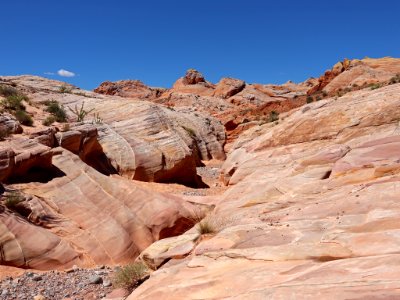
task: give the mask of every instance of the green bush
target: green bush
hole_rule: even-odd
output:
[[[49,126],[55,122],[56,120],[54,116],[49,116],[44,120],[43,120],[42,124],[45,126]]]
[[[15,209],[15,208],[17,205],[25,200],[25,197],[20,193],[16,191],[14,191],[4,196],[5,200],[4,199],[4,204],[7,208],[11,209]]]
[[[16,119],[22,124],[28,126],[32,126],[33,124],[33,120],[32,118],[26,111],[22,110],[17,110],[14,115],[15,115]]]
[[[57,101],[53,100],[52,100],[45,103],[47,107],[46,110],[48,112],[54,117],[54,121],[61,122],[66,122],[67,120],[67,115],[65,110],[63,106],[58,103]]]
[[[379,83],[374,83],[370,84],[370,89],[373,90],[377,89],[381,87],[381,84]]]
[[[269,122],[273,122],[279,120],[279,113],[275,111],[271,111],[269,115]]]
[[[145,279],[148,274],[148,268],[141,262],[134,262],[123,267],[116,272],[113,279],[113,286],[120,288],[124,288],[130,291],[141,283]]]
[[[59,88],[59,92],[62,93],[71,93],[72,90],[73,89],[65,84],[61,85]]]
[[[18,90],[12,87],[5,85],[1,84],[3,85],[0,85],[0,95],[1,95],[5,97],[16,95],[20,94],[19,93]]]
[[[391,84],[400,83],[400,74],[397,74],[397,75],[391,78],[389,82],[389,84]]]
[[[2,105],[3,105],[5,109],[12,110],[24,110],[26,109],[22,101],[26,99],[26,97],[22,95],[9,95],[2,101]]]
[[[77,122],[83,122],[85,118],[88,114],[94,110],[94,108],[88,111],[84,109],[84,102],[82,102],[82,104],[80,108],[78,110],[78,106],[76,104],[74,110],[69,107],[68,107],[70,111],[76,115],[77,117]]]

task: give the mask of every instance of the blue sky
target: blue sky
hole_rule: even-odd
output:
[[[104,80],[139,79],[148,85],[168,87],[189,68],[195,68],[202,72],[209,81],[216,82],[222,77],[236,77],[248,82],[269,83],[282,83],[288,80],[299,82],[311,76],[317,76],[343,58],[354,58],[391,56],[400,57],[400,1],[391,0],[279,1],[254,0],[240,1],[236,0],[170,1],[75,0],[14,0],[1,2],[0,75],[33,74],[66,81],[87,89],[93,89]],[[60,69],[76,73],[75,77],[62,77],[56,74]],[[52,72],[56,75],[44,75]]]

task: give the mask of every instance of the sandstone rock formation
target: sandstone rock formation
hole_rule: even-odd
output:
[[[141,97],[142,86],[136,87],[135,81],[128,87],[130,82],[115,82],[113,84],[117,90],[126,89],[137,90],[137,93],[133,92],[128,95],[119,95],[127,97],[131,97],[135,95],[140,99],[147,100],[173,108],[179,111],[188,111],[198,113],[203,113],[214,117],[221,121],[224,125],[227,132],[227,142],[230,144],[238,137],[241,132],[257,124],[271,121],[270,114],[272,112],[278,114],[302,105],[306,102],[306,92],[310,87],[306,85],[299,85],[289,82],[281,86],[275,85],[247,84],[242,80],[231,78],[222,78],[219,83],[215,85],[205,79],[203,75],[196,70],[189,69],[184,76],[176,81],[172,88],[165,91],[156,98]],[[96,89],[95,92],[106,94],[108,93],[101,86],[110,86],[112,83],[106,82]]]
[[[0,132],[3,132],[3,135],[16,134],[22,133],[24,131],[23,130],[20,124],[15,118],[15,117],[9,114],[5,113],[4,113],[0,115]]]
[[[23,212],[16,208],[10,209],[1,206],[0,221],[1,253],[0,264],[10,265],[25,268],[46,269],[71,267],[73,265],[88,266],[129,262],[153,242],[158,239],[182,233],[193,224],[189,217],[194,206],[175,196],[164,195],[137,187],[132,181],[119,177],[111,178],[104,175],[82,162],[78,156],[64,149],[56,148],[50,154],[55,154],[49,162],[53,168],[58,170],[58,175],[41,182],[35,179],[43,175],[33,164],[37,163],[36,155],[27,156],[23,166],[12,172],[15,185],[28,196],[23,205]],[[43,158],[39,166],[44,168]],[[25,142],[32,145],[32,139]]]
[[[358,87],[366,86],[370,84],[386,82],[398,74],[400,74],[400,60],[395,58],[387,57],[378,59],[369,58],[365,58],[361,60],[356,59],[352,60],[345,59],[345,60],[334,65],[332,69],[327,71],[318,79],[318,83],[309,90],[307,94],[313,94],[319,91],[324,91],[331,94],[346,89],[351,89]]]
[[[329,98],[291,111],[283,116],[278,125],[268,124],[254,127],[243,133],[233,146],[222,169],[222,177],[230,189],[219,199],[212,218],[226,221],[215,233],[193,243],[194,229],[182,236],[155,243],[142,253],[141,259],[156,270],[160,261],[169,261],[152,273],[149,280],[135,290],[128,299],[283,299],[313,299],[317,295],[324,299],[361,299],[386,298],[395,299],[400,297],[399,235],[400,231],[399,215],[400,161],[400,128],[398,111],[400,107],[400,83],[373,90],[367,89],[351,92],[337,99]]]
[[[107,95],[114,95],[124,97],[134,98],[147,99],[151,100],[159,97],[165,89],[161,88],[157,88],[149,87],[144,84],[138,80],[119,80],[121,81],[113,82],[107,81],[102,83],[99,87],[94,90],[94,92]]]
[[[96,122],[92,116],[87,117],[87,121],[96,126],[99,133],[99,142],[105,154],[109,159],[113,167],[120,175],[138,180],[166,182],[178,182],[193,186],[202,186],[201,181],[196,174],[195,168],[199,161],[213,158],[218,159],[225,159],[225,154],[223,148],[225,141],[225,135],[224,128],[217,119],[210,117],[183,111],[181,112],[172,110],[165,107],[144,101],[136,101],[114,96],[106,96],[90,92],[84,92],[71,86],[68,93],[61,93],[60,88],[63,84],[59,82],[33,76],[18,76],[3,78],[16,85],[28,95],[31,102],[39,105],[50,99],[58,102],[66,107],[79,108],[83,105],[86,110],[94,109],[94,112],[100,116],[101,122]],[[70,150],[76,153],[81,141],[79,132],[58,133],[57,136],[65,136],[63,144],[75,143]],[[68,109],[67,111],[72,122],[76,117]],[[40,122],[43,117],[36,114],[35,119]]]

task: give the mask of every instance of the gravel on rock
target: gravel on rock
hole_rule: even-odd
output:
[[[0,283],[0,300],[27,300],[36,299],[57,300],[70,299],[75,300],[98,299],[102,299],[113,290],[112,282],[112,278],[114,271],[112,268],[102,266],[94,269],[87,269],[73,268],[66,271],[52,271],[36,273],[34,272],[27,272],[17,278],[9,277],[4,278]]]

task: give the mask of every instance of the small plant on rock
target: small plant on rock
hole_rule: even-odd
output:
[[[33,124],[33,120],[32,118],[26,111],[22,110],[17,110],[14,115],[15,115],[16,119],[22,124],[28,126],[32,126]]]
[[[77,105],[76,104],[74,110],[69,107],[68,107],[71,112],[75,114],[77,118],[77,122],[83,122],[86,116],[94,110],[95,109],[92,109],[88,111],[84,109],[84,103],[83,101],[79,110]]]
[[[380,83],[374,83],[370,84],[370,89],[373,90],[378,89],[382,86],[381,85]]]
[[[25,110],[26,108],[22,102],[22,101],[26,99],[25,96],[20,95],[16,94],[18,95],[11,95],[6,97],[6,98],[2,103],[5,109],[10,110],[15,110],[13,111],[20,110]]]
[[[314,100],[312,96],[308,96],[306,99],[307,104],[308,103],[312,103]]]
[[[14,95],[18,95],[18,90],[13,87],[7,85],[1,84],[0,87],[0,95],[6,97]]]
[[[279,120],[279,113],[275,111],[271,111],[269,115],[269,122],[274,122],[278,120]]]
[[[212,234],[217,232],[217,230],[215,226],[216,225],[211,222],[213,221],[205,218],[197,224],[197,232],[200,234]]]
[[[59,92],[62,93],[71,93],[72,90],[73,89],[65,84],[61,85],[59,88]]]
[[[95,124],[101,124],[103,123],[103,119],[101,118],[99,113],[94,113],[94,117],[92,123]]]
[[[390,79],[389,84],[391,84],[400,83],[400,74],[396,74],[395,76]]]
[[[67,120],[67,116],[64,106],[60,105],[57,101],[53,100],[46,102],[46,107],[47,105],[46,111],[50,113],[54,118],[54,121],[60,122],[60,123],[68,121]]]
[[[4,196],[5,200],[4,201],[4,205],[8,208],[12,210],[16,208],[17,205],[25,200],[25,198],[20,192],[14,191]]]
[[[49,126],[55,122],[56,120],[54,116],[49,116],[44,120],[43,120],[42,124],[45,126]]]
[[[124,288],[130,291],[132,290],[145,280],[147,276],[149,271],[147,267],[144,263],[140,262],[134,262],[123,267],[116,272],[113,279],[113,286],[120,288]]]
[[[227,224],[233,222],[233,219],[228,219],[220,217],[222,216],[217,216],[216,214],[212,212],[206,215],[202,212],[200,210],[196,210],[191,213],[191,215],[190,219],[195,223],[196,223],[195,228],[197,232],[201,235],[206,234],[214,234],[220,231],[224,228],[225,228]]]

